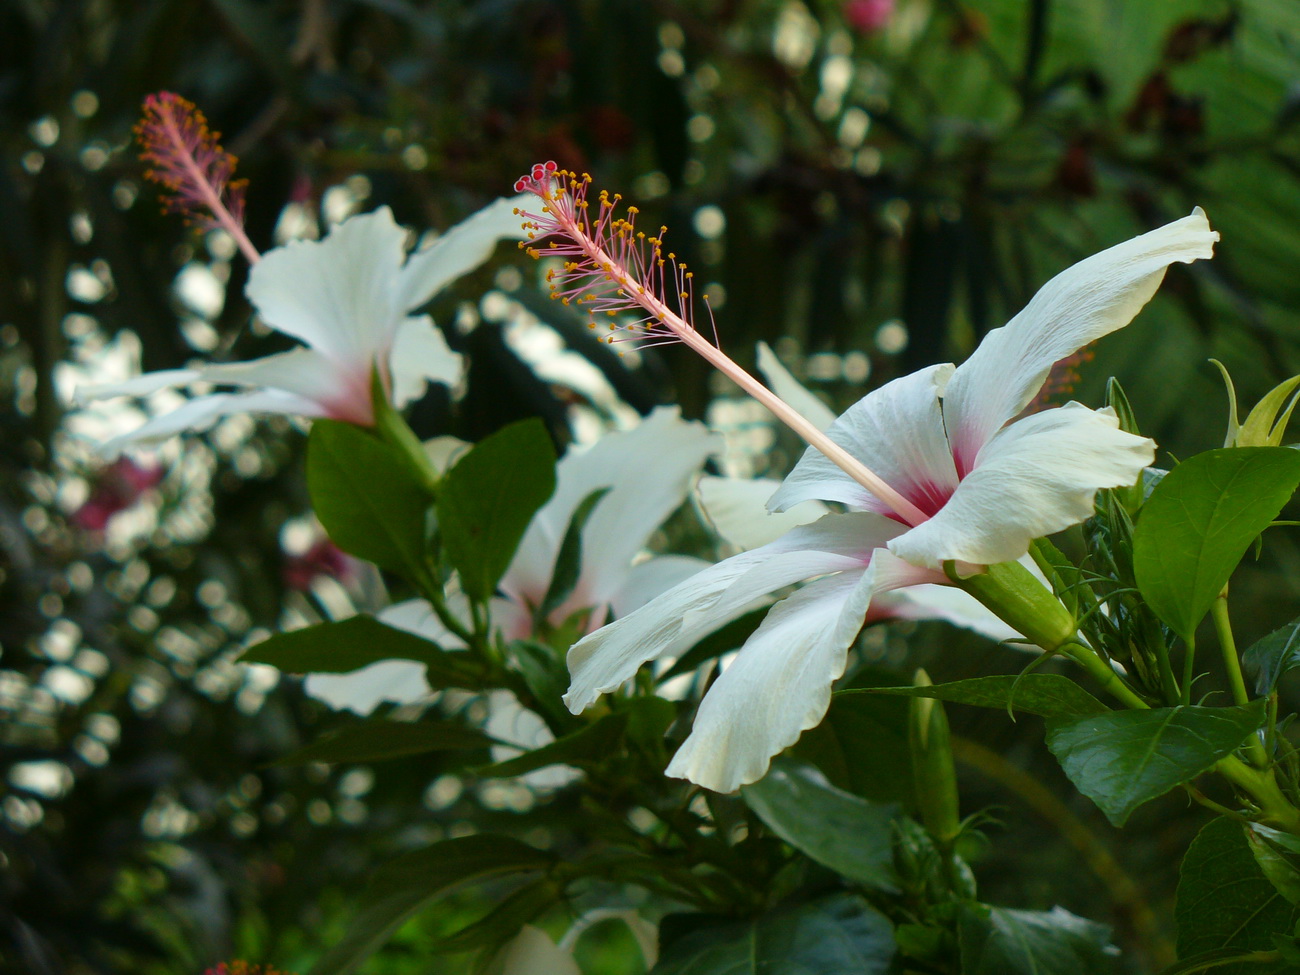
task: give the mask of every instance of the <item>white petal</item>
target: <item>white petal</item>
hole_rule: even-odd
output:
[[[756,548],[774,540],[795,526],[814,522],[828,511],[825,505],[814,501],[799,506],[796,510],[779,513],[768,512],[766,504],[781,484],[778,480],[762,478],[731,478],[706,475],[700,478],[697,487],[697,497],[707,519],[723,539],[742,550]]]
[[[534,517],[500,586],[519,603],[536,605],[544,598],[563,537],[577,505],[596,489],[611,489],[597,504],[583,529],[580,577],[572,594],[551,618],[559,622],[580,608],[604,606],[621,586],[634,558],[666,517],[686,499],[692,481],[708,457],[719,449],[721,441],[702,424],[680,420],[678,409],[660,407],[631,431],[607,434],[586,451],[567,453],[557,466],[557,487],[553,496]]]
[[[460,381],[464,367],[463,357],[450,349],[442,333],[427,315],[406,319],[399,328],[395,337],[390,362],[394,401],[398,408],[423,395],[427,382],[442,383],[452,388]]]
[[[725,794],[763,777],[773,756],[795,742],[803,731],[820,723],[830,703],[832,683],[844,673],[848,649],[862,626],[872,592],[871,573],[864,571],[843,573],[811,583],[777,604],[702,700],[691,733],[671,761],[665,773]]]
[[[1198,207],[1188,216],[1089,257],[1052,278],[1006,326],[990,331],[967,361],[956,371],[944,392],[944,414],[959,469],[963,474],[970,469],[979,450],[1006,421],[1019,414],[1038,392],[1053,365],[1093,341],[1128,324],[1153,295],[1171,263],[1210,258],[1219,233],[1211,231],[1203,211]]]
[[[917,620],[938,619],[980,634],[994,641],[1004,641],[1022,639],[1019,634],[966,592],[948,585],[930,584],[915,586],[881,595],[872,601],[871,612],[873,616]]]
[[[340,674],[308,674],[304,681],[304,690],[310,696],[325,703],[336,710],[346,709],[362,716],[370,715],[380,703],[411,704],[427,699],[433,693],[426,680],[426,667],[421,663],[405,660],[382,660],[350,673]]]
[[[509,745],[492,745],[491,750],[492,761],[505,761],[518,756],[525,751],[540,748],[554,741],[554,736],[545,722],[537,713],[522,706],[515,694],[508,690],[494,690],[489,693],[487,702],[488,716],[484,730],[491,736]],[[561,788],[582,774],[576,769],[566,765],[550,765],[526,773],[518,778],[535,790],[552,790]]]
[[[571,953],[560,948],[542,930],[526,924],[516,936],[503,947],[493,959],[485,971],[485,975],[583,975]]]
[[[836,418],[834,411],[796,380],[766,343],[760,341],[757,346],[757,367],[764,376],[770,388],[783,400],[821,430],[827,429]]]
[[[129,444],[146,445],[167,439],[181,432],[206,430],[222,416],[238,413],[271,413],[304,416],[318,416],[322,413],[319,405],[291,394],[272,390],[256,390],[244,393],[219,393],[196,397],[171,412],[156,417],[134,430],[111,439],[100,446],[99,451],[106,456],[114,456]]]
[[[997,432],[975,459],[975,466],[937,516],[890,541],[889,550],[912,563],[936,568],[947,559],[987,565],[1025,556],[1031,540],[1065,529],[1092,516],[1096,490],[1133,484],[1154,458],[1154,442],[1120,431],[1115,416],[1109,410],[1093,411],[1075,402],[1026,417]]]
[[[617,617],[625,616],[672,588],[714,564],[695,557],[679,555],[666,555],[652,558],[634,565],[629,571],[620,588],[611,596],[611,605]]]
[[[827,431],[827,435],[914,504],[927,513],[935,512],[958,482],[940,411],[939,397],[953,366],[941,363],[892,381],[866,395],[836,420]],[[853,507],[887,513],[892,510],[811,446],[767,505],[772,511],[783,511],[800,502],[812,499],[843,502]]]
[[[199,380],[215,384],[260,387],[280,390],[320,404],[323,416],[341,413],[354,414],[359,407],[366,415],[371,412],[370,393],[370,366],[363,364],[352,371],[313,349],[300,347],[284,352],[244,362],[209,364],[197,370]],[[330,409],[333,403],[340,409]]]
[[[536,202],[535,198],[522,196],[498,199],[450,229],[428,248],[411,254],[398,279],[398,299],[403,310],[413,310],[424,304],[447,285],[485,263],[501,240],[521,240],[525,237],[521,218],[513,212],[516,207],[523,207]]]
[[[570,649],[567,660],[572,682],[564,701],[575,714],[590,705],[599,695],[629,680],[643,663],[662,655],[677,656],[710,632],[744,612],[756,599],[785,586],[819,575],[858,568],[866,564],[872,552],[904,528],[899,523],[868,513],[826,515],[815,524],[796,528],[777,541],[754,551],[739,554],[700,572],[638,610],[588,635]]]
[[[424,638],[446,650],[464,649],[465,645],[461,639],[446,628],[427,601],[419,597],[391,605],[380,611],[376,617],[382,623]],[[468,619],[467,602],[462,595],[457,594],[448,598],[449,608],[454,612],[461,611],[461,618]]]
[[[199,378],[199,372],[191,369],[175,369],[158,371],[142,374],[120,382],[78,386],[74,395],[74,405],[81,406],[90,401],[124,396],[143,397],[165,388],[183,386],[195,381]]]
[[[267,253],[252,269],[245,293],[268,324],[342,363],[370,363],[390,349],[395,334],[405,315],[398,291],[399,274],[405,255],[406,231],[396,224],[387,206],[374,212],[353,216],[334,227],[325,239],[318,241],[296,240]]]

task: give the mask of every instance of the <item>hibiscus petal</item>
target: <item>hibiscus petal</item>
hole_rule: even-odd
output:
[[[77,386],[74,396],[74,405],[82,406],[91,401],[125,396],[143,397],[163,389],[184,386],[197,380],[199,376],[198,370],[186,369],[176,369],[158,371],[142,374],[120,382]]]
[[[524,240],[521,218],[513,212],[516,207],[526,206],[533,196],[522,196],[498,199],[448,230],[429,247],[411,254],[398,277],[396,298],[402,310],[407,311],[420,307],[450,283],[484,263],[501,240]]]
[[[136,429],[108,440],[97,449],[106,457],[116,456],[127,445],[146,445],[165,440],[181,432],[206,430],[223,416],[239,413],[269,413],[312,417],[321,415],[321,407],[317,404],[294,395],[276,390],[257,390],[243,393],[219,393],[195,397],[177,409],[154,418]]]
[[[894,380],[868,394],[837,419],[827,430],[827,435],[927,514],[937,510],[957,483],[938,398],[953,367],[942,363]],[[804,500],[836,501],[885,514],[892,510],[813,447],[809,448],[767,504],[770,510],[781,512]]]
[[[766,504],[781,484],[778,480],[762,478],[736,478],[704,476],[697,483],[697,497],[707,519],[722,538],[742,551],[752,549],[775,540],[793,527],[815,521],[828,512],[827,506],[815,501],[804,504],[793,511],[774,513],[767,511]]]
[[[882,619],[894,618],[918,620],[939,619],[959,627],[971,630],[997,642],[1024,639],[1018,633],[966,592],[948,585],[931,584],[916,586],[880,595],[871,604],[870,617]]]
[[[1122,432],[1111,410],[1093,411],[1075,402],[1029,416],[997,432],[975,459],[975,467],[936,516],[889,542],[890,550],[911,563],[936,568],[949,559],[985,565],[1017,559],[1025,555],[1032,540],[1065,529],[1092,516],[1096,490],[1133,484],[1154,458],[1154,441]]]
[[[944,415],[960,472],[970,470],[980,449],[1005,422],[1020,413],[1039,391],[1053,365],[1093,341],[1128,324],[1153,295],[1171,263],[1211,258],[1218,233],[1211,230],[1203,211],[1198,207],[1188,216],[1089,257],[1052,278],[1006,326],[988,332],[976,350],[954,373],[944,393]]]
[[[542,930],[526,924],[513,939],[506,943],[494,957],[486,970],[487,975],[581,975],[581,971],[571,952],[558,947]]]
[[[666,555],[652,558],[632,566],[620,588],[611,597],[610,603],[617,617],[622,617],[640,608],[653,599],[714,564],[696,557],[679,555]]]
[[[760,779],[767,771],[771,758],[795,742],[803,731],[820,723],[830,703],[832,683],[844,673],[848,649],[861,628],[872,593],[870,572],[846,572],[814,582],[776,604],[707,694],[698,711],[691,733],[665,770],[669,776],[684,778],[717,792],[730,792]]]
[[[300,347],[284,352],[244,362],[209,364],[197,369],[198,379],[212,384],[263,387],[278,389],[322,404],[337,397],[345,380],[337,363],[313,349]],[[363,378],[366,396],[365,409],[369,413],[369,367],[363,367],[359,372]]]
[[[825,430],[834,422],[836,415],[832,409],[796,380],[766,343],[760,341],[757,346],[757,365],[772,390],[799,413],[821,430]]]
[[[569,650],[567,661],[572,681],[564,702],[577,714],[601,695],[631,678],[642,664],[657,657],[679,655],[708,633],[742,613],[758,599],[780,588],[815,576],[858,568],[865,564],[870,553],[904,528],[899,523],[868,513],[827,515],[812,525],[798,527],[775,542],[754,551],[739,554],[701,571],[640,609],[586,636]]]
[[[622,586],[633,559],[666,517],[685,501],[693,479],[708,458],[720,448],[720,441],[700,423],[681,420],[678,409],[660,407],[631,431],[607,434],[586,451],[570,451],[557,466],[557,487],[553,496],[534,517],[500,587],[520,603],[540,604],[548,589],[559,548],[576,507],[595,490],[611,488],[593,510],[583,530],[580,577],[571,595],[552,617],[558,622],[580,608],[604,606]]]
[[[383,660],[346,674],[308,674],[304,681],[304,691],[310,696],[325,703],[335,710],[349,710],[361,716],[370,715],[380,703],[410,704],[420,702],[433,693],[427,682],[425,665],[414,661],[400,660]]]
[[[375,618],[389,626],[408,632],[437,644],[440,648],[449,650],[464,649],[465,645],[461,639],[446,628],[427,601],[421,598],[415,598],[391,605],[380,611]],[[462,594],[454,594],[448,598],[449,608],[463,618],[468,620],[468,604]]]
[[[405,255],[407,232],[396,224],[387,206],[370,213],[353,216],[334,227],[322,241],[295,240],[264,255],[250,273],[246,294],[267,324],[344,363],[372,363],[379,353],[388,351],[405,312],[398,291],[399,274]]]
[[[395,335],[390,362],[394,404],[401,407],[424,394],[427,382],[436,382],[452,387],[460,381],[464,367],[463,357],[450,349],[442,333],[427,315],[405,319]]]

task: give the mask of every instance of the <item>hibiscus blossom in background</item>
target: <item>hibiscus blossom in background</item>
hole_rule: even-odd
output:
[[[888,612],[879,595],[911,587],[949,583],[941,565],[952,560],[964,571],[1024,557],[1032,541],[1088,518],[1098,489],[1132,484],[1154,457],[1154,443],[1121,431],[1111,410],[1092,411],[1076,403],[1015,419],[1033,399],[1055,363],[1128,322],[1155,292],[1169,264],[1209,258],[1216,237],[1199,208],[1192,215],[1088,258],[1052,279],[1008,325],[990,332],[963,366],[935,365],[894,381],[868,394],[826,430],[832,442],[877,476],[905,505],[887,503],[811,447],[768,503],[777,512],[808,500],[839,502],[855,509],[795,528],[773,542],[723,561],[575,644],[568,656],[572,682],[565,701],[575,714],[634,675],[641,665],[657,656],[675,656],[767,594],[799,582],[808,583],[777,603],[703,699],[690,734],[666,771],[716,791],[728,792],[763,777],[771,758],[823,719],[834,683],[847,667],[847,652],[864,623]]]
[[[894,14],[895,0],[846,0],[842,8],[846,21],[860,33],[869,34],[882,30],[888,23]]]
[[[536,635],[535,614],[549,590],[557,556],[576,508],[595,491],[607,490],[593,508],[582,530],[580,574],[568,598],[539,622],[558,628],[577,613],[586,613],[584,628],[593,629],[605,622],[610,612],[622,617],[709,564],[702,560],[673,554],[636,561],[653,533],[685,500],[705,461],[719,449],[718,439],[701,424],[682,420],[676,408],[657,408],[631,431],[609,433],[585,450],[572,449],[557,463],[557,486],[552,498],[535,514],[488,608],[492,627],[507,641]],[[380,662],[348,674],[313,674],[306,677],[305,691],[332,706],[368,715],[380,702],[415,703],[431,695],[420,663],[394,660]],[[397,604],[378,614],[385,623],[419,634],[448,650],[464,647],[459,639],[443,627],[427,602],[417,599]],[[504,690],[493,703],[501,737],[534,748],[531,736],[547,734],[539,718],[511,718]],[[454,582],[447,603],[469,623],[467,603]],[[455,456],[440,448],[444,464]]]
[[[98,472],[89,497],[71,516],[73,522],[86,531],[102,532],[106,528],[110,519],[116,514],[134,506],[144,493],[156,487],[164,477],[164,469],[158,465],[139,465],[129,458],[121,457]]]
[[[427,315],[411,315],[451,282],[485,262],[499,241],[521,237],[512,201],[498,200],[447,232],[430,247],[407,255],[407,234],[387,208],[347,218],[320,241],[297,240],[267,253],[252,267],[246,293],[261,318],[273,328],[306,344],[301,347],[247,362],[209,364],[145,374],[120,383],[78,389],[78,402],[118,396],[144,396],[166,388],[187,388],[199,384],[234,387],[239,391],[198,393],[182,406],[104,444],[101,451],[111,456],[129,444],[158,442],[186,430],[203,430],[224,415],[243,412],[273,413],[337,419],[368,426],[373,422],[371,384],[376,371],[397,407],[421,395],[427,381],[455,384],[463,365]]]

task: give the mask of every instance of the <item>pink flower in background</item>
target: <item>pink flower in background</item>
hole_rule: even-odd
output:
[[[894,13],[896,0],[847,0],[843,6],[843,12],[846,20],[854,29],[864,34],[874,33],[884,28]]]
[[[163,467],[156,465],[140,465],[128,458],[122,457],[101,470],[88,498],[71,516],[74,523],[85,530],[98,532],[104,530],[112,516],[135,505],[142,495],[159,484],[164,476]]]
[[[287,588],[301,592],[309,591],[312,584],[318,577],[331,577],[345,584],[355,577],[355,567],[353,561],[328,538],[320,538],[305,552],[287,557],[282,566],[282,579]]]

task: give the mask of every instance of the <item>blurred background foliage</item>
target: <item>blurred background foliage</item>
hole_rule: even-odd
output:
[[[272,767],[275,758],[342,719],[236,656],[256,635],[382,601],[380,580],[325,545],[308,518],[295,425],[237,417],[137,462],[103,466],[89,443],[113,417],[77,415],[69,397],[78,380],[181,365],[191,356],[248,358],[277,348],[241,296],[247,269],[221,234],[198,238],[160,211],[130,137],[143,95],[166,88],[196,101],[242,162],[251,238],[262,248],[381,204],[418,231],[443,229],[501,193],[535,160],[552,158],[635,200],[705,280],[725,348],[745,363],[761,338],[838,409],[897,373],[964,354],[1069,262],[1203,205],[1223,238],[1214,262],[1176,268],[1134,326],[1099,343],[1072,394],[1097,405],[1107,375],[1119,376],[1148,432],[1173,456],[1219,445],[1227,407],[1210,355],[1227,363],[1246,402],[1300,369],[1300,9],[1286,0],[749,0],[9,0],[0,7],[0,742],[0,963],[7,971],[187,973],[235,956],[305,968],[344,923],[361,877],[395,849],[492,821],[502,830],[535,800],[525,787],[465,782],[426,757],[367,767]],[[432,394],[413,413],[418,432],[476,439],[520,416],[542,415],[560,442],[672,399],[729,435],[726,473],[784,473],[798,447],[681,349],[617,357],[536,288],[532,266],[504,247],[493,264],[435,302],[435,316],[473,363],[460,395]],[[995,804],[1004,823],[977,864],[986,899],[1017,906],[1066,908],[1113,924],[1135,970],[1168,958],[1174,863],[1203,816],[1172,796],[1142,811],[1121,837],[1063,783],[1035,723],[955,711],[968,809]],[[1019,666],[1019,657],[929,623],[870,630],[862,655],[905,671],[923,663],[938,681]],[[1240,638],[1247,642],[1298,613],[1300,549],[1282,536],[1239,586]],[[528,828],[562,835],[566,809],[551,801]],[[372,970],[414,971],[400,937]]]

